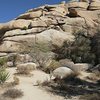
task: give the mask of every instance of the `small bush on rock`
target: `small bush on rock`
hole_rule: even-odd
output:
[[[3,93],[3,96],[11,98],[15,99],[13,98],[18,98],[23,96],[23,92],[21,90],[17,89],[9,89]]]

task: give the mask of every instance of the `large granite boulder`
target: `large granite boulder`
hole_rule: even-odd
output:
[[[70,76],[73,76],[74,74],[74,73],[70,68],[64,67],[60,67],[56,69],[55,69],[52,74],[53,77],[57,79],[62,79],[66,78]]]
[[[28,12],[19,16],[17,19],[31,19],[40,17],[42,14],[42,9],[37,9],[32,12]]]
[[[89,6],[89,10],[100,10],[100,0],[91,0],[91,2]]]
[[[74,36],[72,34],[64,32],[60,32],[56,30],[52,29],[48,30],[42,32],[38,34],[29,35],[25,35],[21,34],[17,36],[16,34],[17,34],[15,31],[15,35],[14,37],[13,32],[7,36],[11,36],[9,37],[4,38],[4,39],[1,45],[0,46],[0,51],[2,52],[6,51],[4,52],[9,52],[20,51],[21,49],[21,45],[22,45],[26,45],[24,44],[26,43],[23,44],[23,42],[27,41],[26,42],[33,44],[32,43],[34,44],[35,42],[38,43],[43,43],[41,42],[45,43],[49,43],[59,46],[61,46],[65,40],[66,41],[73,42],[74,40]]]
[[[1,24],[0,25],[0,33],[2,31],[6,31],[14,29],[22,29],[26,28],[27,29],[30,24],[30,20],[20,19],[16,20],[13,20],[7,23]]]

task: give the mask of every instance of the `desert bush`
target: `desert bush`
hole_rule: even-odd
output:
[[[96,55],[96,59],[95,60],[96,64],[100,64],[100,26],[98,30],[97,31],[97,32],[92,39],[92,49],[95,55]]]
[[[3,95],[3,96],[11,98],[15,99],[13,98],[18,98],[23,96],[23,92],[21,90],[17,89],[12,88],[14,89],[9,89],[4,92]]]
[[[20,80],[19,79],[18,77],[14,76],[13,79],[14,80],[13,83],[15,85],[19,85]]]
[[[79,33],[73,35],[75,35],[75,41],[72,43],[68,43],[66,40],[63,45],[63,46],[60,47],[54,46],[54,50],[53,50],[56,54],[56,56],[55,56],[57,60],[63,59],[67,58],[72,60],[73,62],[77,63],[81,62],[80,63],[84,62],[82,63],[90,63],[94,64],[95,58],[95,54],[92,52],[91,47],[91,39],[84,36],[82,32],[77,32]]]
[[[0,84],[4,83],[9,77],[9,72],[6,71],[5,68],[0,68]]]
[[[100,100],[100,94],[94,93],[92,94],[86,94],[80,97],[80,100]]]

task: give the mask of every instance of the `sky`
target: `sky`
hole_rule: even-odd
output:
[[[4,23],[9,21],[15,18],[21,14],[22,14],[28,10],[32,8],[35,8],[45,4],[54,4],[59,3],[64,0],[0,0],[0,23]]]

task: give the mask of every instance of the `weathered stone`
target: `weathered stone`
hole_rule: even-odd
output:
[[[14,66],[13,62],[7,62],[7,67],[14,67]]]
[[[35,28],[24,30],[17,29],[9,31],[6,32],[3,37],[9,37],[14,36],[23,35],[34,34],[39,33],[45,30],[47,28],[41,27],[36,28],[38,27]]]
[[[21,15],[16,19],[32,19],[38,17],[40,17],[42,14],[42,10],[36,10],[38,11],[29,12]]]
[[[58,24],[57,21],[54,16],[41,16],[40,19],[45,22],[48,26],[53,25],[57,25]]]
[[[98,2],[91,2],[91,4],[90,4],[88,9],[91,10],[100,10],[100,1],[96,1]]]
[[[51,13],[54,11],[55,12],[55,15],[60,15],[63,16],[66,15],[69,12],[63,7],[62,6],[59,6],[55,8],[51,8],[51,9],[49,9]],[[59,12],[57,13],[57,12]],[[59,14],[58,14],[59,13]]]
[[[27,54],[17,54],[16,57],[15,61],[15,65],[21,64],[25,63],[32,62],[32,57]]]
[[[70,42],[74,41],[74,36],[72,34],[64,32],[60,32],[56,30],[52,29],[48,30],[47,30],[41,33],[36,35],[36,38],[37,42],[42,43],[40,42],[47,43],[51,43],[57,45],[57,46],[61,46],[62,45],[64,41],[69,41]]]
[[[58,78],[56,79],[61,79],[66,78],[73,75],[74,73],[70,68],[64,67],[60,67],[56,69],[53,71],[53,77]]]
[[[5,56],[7,56],[7,53],[0,53],[0,57]]]
[[[62,45],[64,41],[66,41],[73,42],[74,40],[74,36],[72,34],[64,32],[62,32],[52,29],[48,30],[47,30],[35,35],[25,35],[19,36],[21,35],[17,36],[9,37],[4,38],[4,42],[3,42],[1,46],[0,44],[0,51],[11,52],[16,51],[20,51],[21,49],[21,45],[25,45],[25,41],[32,44],[33,43],[34,45],[35,42],[40,43],[45,43],[54,44],[60,46]]]
[[[85,10],[88,8],[89,4],[85,2],[72,2],[68,3],[68,8],[77,8]]]
[[[74,67],[73,68],[74,71],[76,72],[87,71],[88,69],[94,67],[90,64],[84,63],[76,63]]]
[[[4,52],[9,53],[14,52],[19,50],[19,43],[12,41],[6,41],[2,42],[2,44],[0,46],[0,52]]]
[[[84,18],[78,17],[76,18],[68,18],[66,19],[66,23],[60,27],[66,32],[72,33],[76,33],[83,30],[85,31],[83,27],[86,27],[86,22],[85,24]],[[80,22],[81,22],[81,23],[80,24]],[[84,34],[85,34],[85,33],[84,32]]]
[[[4,24],[0,25],[0,31],[6,31],[14,29],[25,29],[23,28],[27,29],[30,24],[30,20],[18,19],[20,20],[14,20]]]
[[[40,20],[35,20],[37,21],[32,21],[30,25],[30,27],[46,27],[47,25],[44,21]]]

